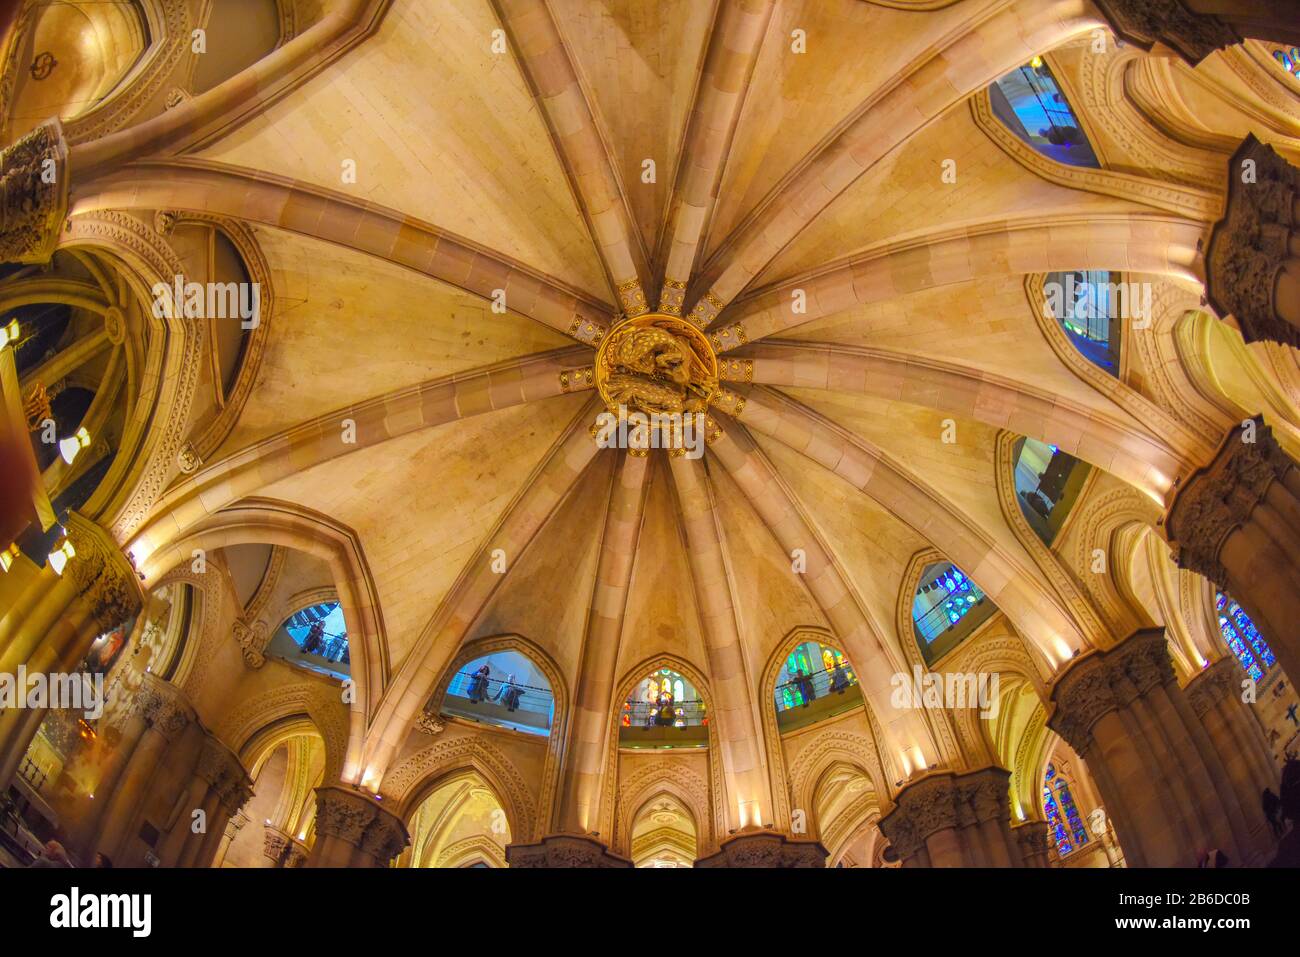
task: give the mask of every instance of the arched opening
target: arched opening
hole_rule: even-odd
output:
[[[841,649],[810,639],[801,642],[789,652],[778,673],[773,695],[778,727],[781,732],[792,731],[860,707],[862,698],[857,676]]]
[[[1283,70],[1295,79],[1300,80],[1300,48],[1292,47],[1288,49],[1274,49],[1273,58]]]
[[[1058,536],[1088,477],[1092,467],[1055,447],[1031,438],[1022,437],[1016,441],[1013,452],[1015,489],[1018,504],[1025,519],[1041,541],[1050,547]]]
[[[959,568],[949,561],[931,563],[923,571],[913,599],[912,616],[915,639],[927,665],[931,665],[952,650],[992,616],[997,608],[978,586]]]
[[[621,706],[619,744],[623,748],[695,748],[708,746],[708,714],[704,697],[688,677],[667,666],[662,666],[639,681]]]
[[[555,716],[555,699],[550,683],[541,668],[523,652],[505,648],[475,658],[456,671],[449,683],[441,705],[441,713],[541,736],[549,736]]]
[[[1013,70],[997,80],[989,89],[993,112],[1007,128],[1040,153],[1058,162],[1073,166],[1098,168],[1100,164],[1078,120],[1050,68],[1042,57],[1036,56],[1031,62]]]
[[[411,845],[403,855],[405,866],[423,868],[506,867],[505,848],[512,842],[510,824],[501,802],[489,783],[476,771],[466,770],[454,773],[440,781],[417,806],[408,823]]]
[[[838,861],[858,834],[864,823],[879,815],[879,803],[872,780],[861,767],[839,760],[823,772],[813,793],[813,805],[818,837],[832,861]]]
[[[1063,740],[1053,734],[1046,760],[1040,770],[1038,795],[1040,813],[1048,825],[1049,857],[1055,866],[1104,868],[1122,866],[1122,854],[1111,823],[1102,806],[1096,787],[1083,762]]]
[[[267,647],[267,653],[296,666],[342,680],[350,676],[350,655],[347,629],[340,603],[336,599],[306,606],[291,614],[273,634]]]
[[[143,57],[150,44],[147,20],[138,2],[124,0],[110,3],[63,0],[59,2],[33,4],[28,22],[17,29],[25,38],[16,54],[15,86],[5,142],[11,142],[53,115],[65,121],[85,114],[115,89]]]
[[[631,856],[635,867],[650,868],[691,868],[698,855],[698,838],[694,816],[684,803],[673,795],[665,792],[648,799],[635,814],[631,830]]]
[[[252,747],[255,753],[260,752],[252,766],[253,792],[251,799],[233,819],[212,866],[259,868],[300,866],[306,860],[309,845],[314,838],[315,789],[323,783],[326,760],[324,742],[308,718],[302,717],[281,722],[255,738]]]
[[[1137,289],[1120,281],[1118,275],[1105,270],[1075,270],[1048,273],[1044,285],[1045,307],[1061,326],[1076,350],[1095,366],[1115,377],[1120,375],[1122,317],[1145,318],[1147,303],[1136,301]]]

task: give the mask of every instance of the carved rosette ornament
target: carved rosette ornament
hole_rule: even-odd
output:
[[[1164,524],[1178,564],[1204,576],[1222,588],[1229,589],[1228,573],[1220,561],[1220,553],[1228,536],[1248,521],[1274,481],[1282,482],[1296,465],[1274,439],[1270,429],[1258,415],[1248,424],[1230,430],[1212,462],[1192,475],[1176,495]]]
[[[58,241],[68,205],[67,146],[58,120],[49,120],[0,152],[0,262],[45,263],[51,258]]]
[[[1158,43],[1175,51],[1193,67],[1215,50],[1243,42],[1243,38],[1231,25],[1212,15],[1194,13],[1180,0],[1096,0],[1097,5],[1118,37],[1148,51]]]
[[[1173,683],[1176,677],[1168,653],[1163,629],[1148,629],[1138,632],[1112,649],[1093,653],[1076,661],[1057,682],[1050,695],[1054,708],[1047,725],[1085,759],[1091,750],[1093,728],[1101,717],[1112,711],[1124,708],[1159,685]]]
[[[1300,348],[1300,327],[1294,324],[1297,317],[1283,318],[1278,307],[1278,287],[1284,273],[1300,283],[1300,263],[1292,251],[1300,197],[1300,171],[1252,135],[1248,135],[1228,163],[1227,205],[1225,215],[1213,228],[1206,256],[1206,299],[1219,316],[1234,315],[1246,342],[1271,341]]]
[[[137,614],[143,605],[144,598],[139,579],[129,561],[107,532],[95,523],[74,512],[70,512],[64,525],[76,555],[67,562],[65,574],[75,587],[80,598],[88,607],[101,634],[123,624]]]
[[[907,786],[897,795],[895,807],[878,824],[901,859],[907,860],[926,848],[926,840],[940,831],[973,827],[991,821],[1003,826],[1009,824],[1009,805],[1008,786],[1011,773],[999,767],[990,767],[967,773],[941,772],[928,775]]]
[[[382,807],[371,797],[363,793],[331,786],[316,788],[317,800],[316,832],[318,836],[334,837],[360,849],[373,858],[378,866],[386,866],[410,843],[409,836],[401,820]]]
[[[633,866],[631,861],[613,854],[599,841],[585,836],[560,834],[548,836],[536,844],[512,844],[506,847],[506,857],[510,868],[629,868]]]
[[[776,831],[756,830],[749,832],[741,832],[723,841],[715,854],[696,860],[694,867],[701,868],[825,868],[828,853],[818,840],[792,839]]]

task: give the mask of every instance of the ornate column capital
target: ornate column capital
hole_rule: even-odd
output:
[[[1057,680],[1051,692],[1052,712],[1047,725],[1059,734],[1078,753],[1086,759],[1094,724],[1105,714],[1125,706],[1155,687],[1176,680],[1167,649],[1164,629],[1142,629],[1111,649],[1095,652],[1077,660]]]
[[[278,866],[291,846],[291,841],[288,835],[280,829],[270,825],[266,825],[265,830],[263,854]]]
[[[749,832],[741,832],[721,842],[720,849],[713,855],[695,861],[696,868],[825,868],[828,853],[819,841],[793,839],[782,833],[774,831],[756,830]]]
[[[1026,821],[1012,828],[1023,860],[1028,866],[1044,867],[1048,866],[1050,839],[1049,824],[1044,821]]]
[[[901,859],[909,858],[923,848],[927,839],[936,832],[990,821],[1009,822],[1009,772],[999,767],[991,766],[967,773],[944,771],[927,775],[908,785],[896,796],[894,808],[880,822],[879,826]]]
[[[252,797],[252,782],[238,757],[225,745],[209,733],[203,743],[196,768],[196,774],[209,783],[211,790],[216,793],[222,806],[233,816],[240,814],[243,806]]]
[[[335,786],[316,788],[317,802],[316,833],[322,835],[336,837],[366,852],[382,866],[386,865],[411,842],[403,822],[365,793]]]
[[[1174,50],[1193,67],[1215,50],[1243,42],[1243,38],[1234,27],[1215,16],[1194,13],[1180,0],[1096,0],[1097,5],[1118,37],[1147,51],[1159,43]]]
[[[1188,682],[1185,692],[1196,714],[1202,716],[1211,711],[1218,702],[1232,698],[1240,690],[1240,680],[1244,675],[1238,662],[1228,654],[1203,669]]]
[[[1175,550],[1175,557],[1179,566],[1201,574],[1221,587],[1227,587],[1227,573],[1219,559],[1221,549],[1229,534],[1249,521],[1255,508],[1273,481],[1282,479],[1295,464],[1277,443],[1261,416],[1256,416],[1249,425],[1235,426],[1228,432],[1211,462],[1194,473],[1176,494],[1164,522],[1167,536]],[[1244,441],[1244,433],[1248,427],[1254,431],[1254,442]]]
[[[142,716],[147,724],[169,741],[174,740],[195,718],[195,712],[184,693],[176,686],[147,672],[142,678],[141,687],[132,706],[133,712]]]
[[[138,575],[111,535],[99,525],[71,510],[64,525],[76,555],[67,563],[66,574],[74,586],[81,600],[87,604],[101,633],[121,625],[139,612],[144,603],[144,595]]]
[[[510,868],[629,868],[633,866],[630,860],[612,854],[602,842],[582,835],[555,834],[543,838],[540,842],[533,844],[512,844],[506,847],[506,857]]]
[[[55,118],[36,128],[0,152],[0,262],[46,263],[54,253],[67,212],[68,198],[67,146],[60,123]]]
[[[1206,299],[1219,316],[1234,315],[1247,343],[1265,340],[1300,348],[1300,329],[1281,318],[1274,302],[1278,276],[1291,256],[1289,239],[1296,226],[1294,211],[1300,184],[1300,172],[1269,146],[1249,134],[1228,162],[1226,215],[1214,225],[1206,255]],[[1252,163],[1254,173],[1248,182],[1246,172]]]

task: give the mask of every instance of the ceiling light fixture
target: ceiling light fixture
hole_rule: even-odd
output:
[[[68,560],[76,555],[75,549],[70,541],[65,538],[61,545],[48,555],[48,563],[57,575],[62,575]]]
[[[80,427],[74,435],[63,439],[59,443],[60,455],[69,466],[73,464],[81,449],[89,446],[91,439],[86,427]]]

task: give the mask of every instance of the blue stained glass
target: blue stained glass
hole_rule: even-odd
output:
[[[1250,618],[1236,602],[1220,592],[1215,595],[1220,630],[1225,642],[1251,678],[1259,682],[1263,677],[1265,668],[1272,667],[1277,660]]]
[[[1064,811],[1076,846],[1081,846],[1089,841],[1088,835],[1074,802],[1067,783],[1062,779],[1056,785],[1060,806]]]
[[[1063,856],[1073,851],[1073,846],[1070,842],[1069,835],[1063,822],[1054,796],[1050,788],[1046,784],[1043,788],[1044,808],[1052,835],[1057,847],[1058,853]]]

